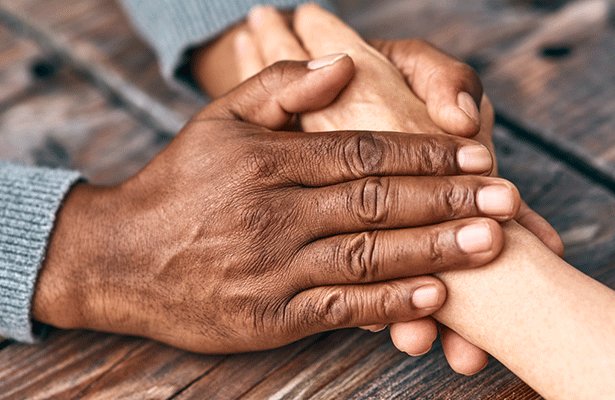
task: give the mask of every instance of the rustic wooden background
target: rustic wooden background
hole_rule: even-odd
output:
[[[424,37],[472,64],[479,71],[499,113],[495,136],[502,174],[516,183],[527,200],[559,230],[567,246],[566,260],[615,289],[615,5],[610,0],[468,0],[461,2],[439,0],[341,1],[343,15],[369,37]],[[0,158],[31,164],[79,168],[95,183],[116,183],[134,173],[166,145],[185,120],[205,103],[198,96],[162,85],[153,55],[135,35],[116,4],[108,0],[0,0]],[[55,332],[41,345],[28,346],[0,339],[0,398],[85,398],[220,399],[307,398],[534,399],[540,397],[498,362],[492,361],[488,368],[473,378],[460,377],[448,369],[438,344],[429,355],[412,359],[394,350],[386,333],[372,334],[352,329],[319,335],[274,351],[222,357],[193,355],[148,340],[88,332]]]

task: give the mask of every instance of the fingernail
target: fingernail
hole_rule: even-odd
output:
[[[487,225],[482,223],[465,226],[457,232],[456,238],[459,248],[464,252],[469,254],[474,253],[481,253],[490,250],[492,246],[492,242],[491,231]]]
[[[315,70],[327,67],[333,65],[348,55],[343,53],[339,53],[337,54],[333,54],[316,59],[311,61],[307,64],[307,68],[311,70]]]
[[[416,354],[408,353],[407,354],[413,357],[418,357],[424,355],[428,353],[432,350],[433,346],[433,344],[431,345],[427,351],[420,353]]]
[[[457,104],[460,109],[473,121],[477,124],[481,123],[480,122],[480,114],[476,103],[470,94],[466,92],[460,92],[457,97]]]
[[[477,205],[480,211],[486,214],[494,216],[508,216],[513,213],[514,205],[513,193],[510,188],[504,185],[500,185],[496,184],[496,185],[487,186],[480,189],[477,194]]]
[[[376,333],[383,331],[385,328],[386,330],[387,325],[381,324],[377,325],[372,325],[361,327],[363,329],[367,330],[371,332]]]
[[[420,309],[433,308],[439,305],[439,294],[438,290],[435,285],[427,285],[418,288],[413,292],[412,297],[412,302],[415,307]]]
[[[464,146],[459,149],[457,155],[457,159],[459,167],[463,172],[475,174],[488,172],[492,170],[493,160],[490,152],[484,145],[467,145],[469,146]]]

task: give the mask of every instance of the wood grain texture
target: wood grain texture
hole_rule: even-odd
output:
[[[228,399],[238,398],[269,376],[296,356],[304,351],[320,337],[313,336],[290,345],[275,350],[264,352],[233,355],[226,358],[204,376],[197,380],[178,395],[177,399]]]
[[[163,80],[158,72],[154,55],[135,34],[119,7],[114,1],[80,0],[50,0],[43,2],[32,0],[0,1],[0,17],[9,23],[17,26],[47,49],[80,70],[103,89],[112,91],[130,111],[135,113],[146,123],[156,130],[171,134],[177,132],[188,118],[204,104],[204,100],[187,90],[178,90],[161,83]]]
[[[138,346],[138,340],[125,337],[85,332],[62,332],[56,331],[44,343],[37,345],[12,344],[0,352],[0,399],[26,399],[72,398],[83,388],[90,384],[101,374],[118,363]]]
[[[195,380],[211,371],[224,360],[225,356],[207,356],[194,354],[178,350],[158,343],[143,341],[143,343],[125,358],[87,387],[79,392],[78,397],[82,399],[129,399],[137,397],[152,399],[167,399],[174,395]]]
[[[18,37],[17,35],[0,25],[0,89],[0,109],[4,108],[8,106],[12,98],[21,94],[32,84],[33,78],[30,72],[32,64],[41,54],[41,51],[31,42]]]
[[[126,111],[110,103],[105,96],[64,68],[46,80],[37,82],[26,96],[14,102],[0,114],[0,155],[3,159],[21,163],[78,169],[94,183],[117,183],[137,172],[164,144],[155,132],[133,119]]]

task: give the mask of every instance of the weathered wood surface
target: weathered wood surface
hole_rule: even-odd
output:
[[[554,23],[540,24],[546,15],[565,16],[564,1],[550,1],[548,9],[536,9],[528,1],[478,0],[462,3],[417,0],[409,2],[387,0],[378,4],[378,13],[372,13],[370,1],[352,9],[352,18],[363,29],[375,34],[426,36],[463,57],[480,61],[496,104],[511,122],[530,131],[514,132],[502,127],[495,132],[502,173],[517,183],[528,202],[556,226],[567,244],[567,259],[583,271],[615,288],[615,194],[576,171],[579,161],[604,172],[608,179],[615,147],[607,133],[615,127],[615,121],[608,111],[608,91],[614,68],[607,66],[614,53],[607,53],[615,37],[607,27],[598,37],[582,35],[569,59],[545,61],[535,54]],[[0,341],[0,398],[253,398],[387,398],[532,399],[540,397],[496,361],[474,378],[463,378],[449,371],[439,346],[421,358],[410,358],[396,351],[385,333],[373,334],[352,329],[313,337],[275,351],[224,357],[195,355],[141,339],[85,332],[52,332],[50,339],[35,347]],[[96,183],[115,183],[134,173],[169,140],[165,137],[203,103],[192,96],[161,85],[153,56],[133,34],[113,2],[4,0],[0,4],[0,158],[27,163],[79,168]],[[535,135],[549,152],[552,145],[573,153],[574,167],[519,140],[516,135]],[[550,139],[555,125],[565,131],[560,143]],[[515,68],[507,67],[507,54],[523,73],[515,76]],[[577,85],[584,73],[591,77],[589,87]],[[31,75],[33,65],[43,68],[41,76]],[[587,66],[597,58],[601,67]],[[597,112],[587,111],[592,104]]]
[[[204,104],[203,100],[189,91],[178,91],[164,85],[156,67],[156,61],[154,56],[134,33],[130,25],[115,1],[81,0],[50,0],[43,2],[35,0],[2,0],[0,4],[0,19],[38,41],[41,46],[67,61],[91,78],[101,88],[112,91],[128,108],[154,129],[169,133],[175,133],[192,114]]]

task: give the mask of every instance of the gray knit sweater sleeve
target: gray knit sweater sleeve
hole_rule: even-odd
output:
[[[259,4],[269,4],[281,9],[291,9],[303,3],[310,2],[318,3],[327,8],[332,9],[331,1],[325,0],[120,0],[137,29],[143,37],[153,48],[158,56],[163,76],[168,79],[174,78],[176,72],[186,61],[185,57],[188,50],[206,42],[245,17],[253,6]]]
[[[0,336],[26,342],[36,341],[30,314],[31,303],[37,276],[45,255],[46,247],[53,225],[56,213],[64,197],[70,188],[80,177],[78,172],[42,168],[17,166],[0,162]]]

